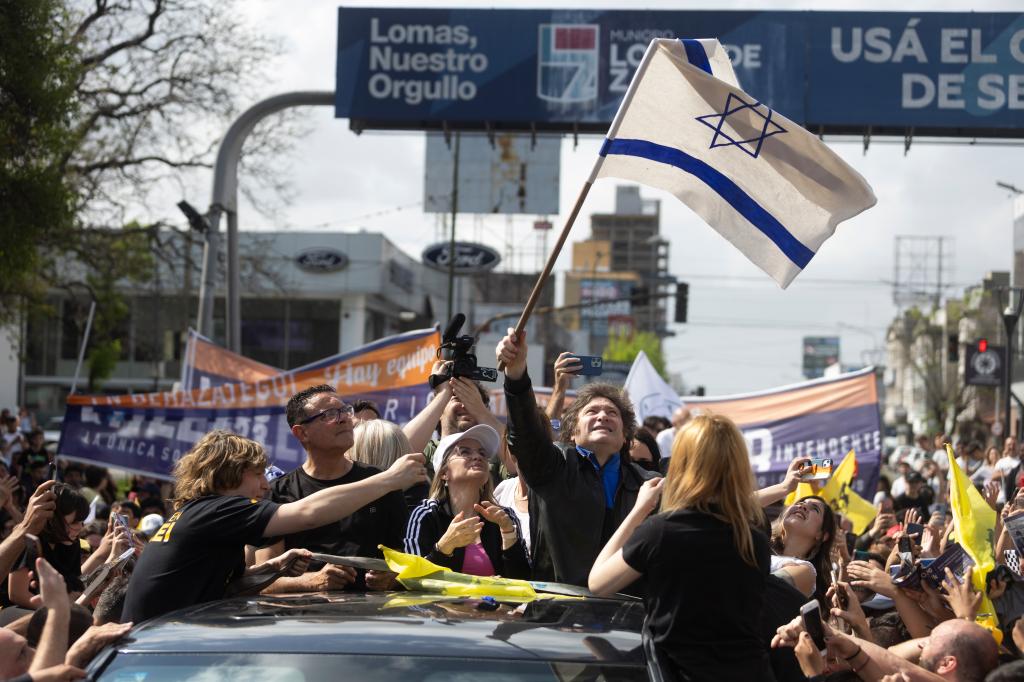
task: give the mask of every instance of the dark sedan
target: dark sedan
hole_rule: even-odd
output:
[[[301,595],[239,598],[200,605],[177,611],[134,628],[127,639],[97,657],[88,671],[94,680],[123,682],[160,682],[174,680],[300,682],[306,680],[403,680],[459,681],[464,680],[648,680],[641,637],[644,612],[640,602],[609,599],[542,599],[520,604],[481,599],[400,592],[392,593]]]

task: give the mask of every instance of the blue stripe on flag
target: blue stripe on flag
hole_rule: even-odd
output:
[[[643,140],[629,139],[606,139],[600,151],[601,156],[612,154],[638,157],[670,165],[690,174],[703,182],[766,236],[795,264],[803,270],[815,254],[789,232],[780,222],[730,179],[708,164],[678,149]]]
[[[704,71],[709,74],[713,75],[711,67],[704,47],[700,41],[695,39],[679,39],[685,49],[688,61],[694,66]]]

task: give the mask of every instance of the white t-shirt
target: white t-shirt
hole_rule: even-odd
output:
[[[3,433],[4,447],[17,439],[22,435],[19,433],[8,433]],[[14,445],[7,454],[13,463],[13,456],[23,450],[20,442]]]
[[[666,460],[670,458],[672,454],[672,445],[676,432],[676,427],[671,427],[658,433],[656,437],[656,441],[661,454],[661,458]]]
[[[1020,464],[1020,459],[1015,457],[1003,456],[996,462],[995,467],[1001,471],[1006,475],[1012,473]]]
[[[944,471],[949,469],[948,454],[944,448],[940,448],[935,450],[932,456],[933,461],[935,461],[938,467]]]
[[[770,572],[774,573],[787,566],[804,566],[808,567],[816,579],[816,570],[812,563],[805,560],[794,557],[772,555],[770,558]]]
[[[530,523],[530,516],[529,511],[521,512],[516,508],[515,501],[516,492],[518,485],[518,477],[514,477],[501,482],[494,488],[494,497],[498,505],[512,509],[515,513],[520,525],[523,538],[528,553],[530,552],[531,546]]]

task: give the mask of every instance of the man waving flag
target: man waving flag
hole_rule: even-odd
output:
[[[655,39],[649,46],[612,124],[590,179],[615,176],[663,189],[678,197],[785,289],[841,223],[877,203],[869,184],[818,138],[741,90],[724,49],[716,40]]]

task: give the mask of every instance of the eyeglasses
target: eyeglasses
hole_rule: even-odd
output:
[[[309,423],[321,417],[323,417],[325,423],[337,423],[343,415],[350,418],[354,415],[354,409],[352,405],[346,404],[339,408],[330,408],[306,418],[300,421],[299,424],[302,425]]]

